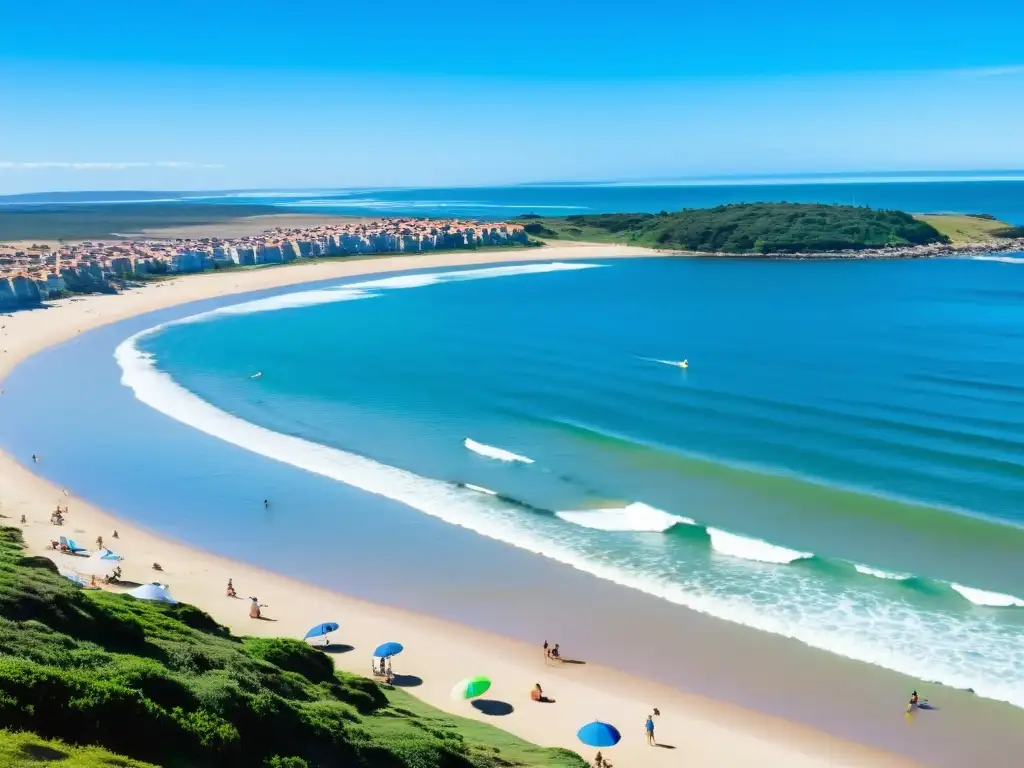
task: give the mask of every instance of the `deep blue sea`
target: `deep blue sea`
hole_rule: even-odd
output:
[[[612,212],[653,212],[754,201],[781,201],[850,204],[920,213],[952,212],[989,214],[1016,225],[1024,224],[1024,171],[999,173],[963,173],[906,175],[884,178],[879,174],[855,177],[762,178],[743,180],[727,179],[654,183],[537,184],[495,187],[281,190],[210,192],[112,192],[52,193],[0,197],[0,206],[17,205],[155,201],[224,204],[250,203],[272,205],[288,211],[378,216],[398,215],[500,219],[531,213],[546,215]]]
[[[1024,257],[998,260],[763,262],[744,260],[645,259],[523,265],[374,278],[246,302],[155,327],[122,343],[116,352],[124,383],[143,402],[191,427],[253,452],[403,504],[426,517],[572,566],[590,575],[696,610],[866,662],[1024,706],[1024,263]]]

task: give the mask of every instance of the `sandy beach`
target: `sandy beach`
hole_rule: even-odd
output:
[[[410,692],[438,708],[489,722],[540,745],[573,748],[589,759],[595,751],[583,748],[575,738],[576,728],[598,716],[623,730],[623,742],[606,753],[616,766],[905,766],[915,764],[902,757],[834,737],[799,724],[713,700],[594,664],[574,665],[545,662],[538,637],[536,647],[472,628],[392,607],[369,603],[175,542],[122,519],[118,519],[32,474],[30,457],[0,455],[0,511],[5,525],[16,525],[23,514],[25,538],[32,552],[53,557],[62,568],[72,565],[70,556],[56,554],[46,545],[60,532],[91,548],[99,535],[125,557],[124,579],[145,583],[156,577],[149,564],[159,562],[164,569],[159,577],[179,600],[195,604],[239,634],[301,637],[307,628],[324,620],[336,620],[343,626],[335,641],[353,649],[334,656],[339,668],[362,674],[370,672],[370,650],[383,641],[400,640],[407,650],[395,660],[395,672],[422,679]],[[657,255],[650,251],[625,246],[574,246],[515,251],[495,251],[331,261],[269,269],[204,274],[159,283],[118,296],[93,296],[57,302],[47,309],[14,313],[0,318],[0,385],[14,366],[32,354],[94,328],[147,312],[203,299],[363,274],[505,262],[619,258]],[[512,704],[513,712],[493,718],[448,697],[453,682],[472,674],[488,674],[495,682],[488,697]],[[644,743],[643,722],[654,706],[658,708],[657,737],[667,748],[651,748]],[[252,621],[248,616],[248,595],[258,596],[270,621]],[[48,517],[56,504],[70,507],[67,523],[60,530],[51,526]],[[531,703],[529,691],[539,681],[555,704]],[[225,597],[227,579],[233,579],[239,599]]]

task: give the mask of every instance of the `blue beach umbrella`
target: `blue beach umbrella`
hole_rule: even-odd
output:
[[[339,626],[337,623],[329,622],[319,624],[308,630],[303,639],[307,639],[323,637],[325,641],[325,644],[330,644],[326,637],[328,633],[339,630]]]
[[[580,728],[577,734],[580,741],[589,747],[604,748],[611,747],[617,744],[621,739],[621,734],[613,725],[599,721],[594,721]]]
[[[390,658],[402,652],[404,648],[400,643],[391,641],[381,644],[374,651],[373,656],[379,658]]]

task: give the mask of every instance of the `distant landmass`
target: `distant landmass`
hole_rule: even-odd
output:
[[[525,228],[531,235],[544,238],[625,243],[641,246],[697,252],[736,254],[802,254],[920,246],[951,243],[951,238],[930,223],[903,212],[842,205],[779,203],[748,203],[653,214],[604,214],[557,217],[526,216]]]
[[[70,200],[65,203],[27,204],[0,208],[0,242],[36,239],[45,240],[78,240],[111,238],[123,233],[136,233],[150,228],[191,226],[224,222],[236,219],[264,215],[281,215],[281,209],[269,205],[166,202],[141,202],[75,203]]]

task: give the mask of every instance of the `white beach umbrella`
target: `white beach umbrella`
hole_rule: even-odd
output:
[[[126,593],[138,599],[162,601],[171,604],[175,604],[178,602],[171,597],[166,586],[155,583],[140,586]]]

